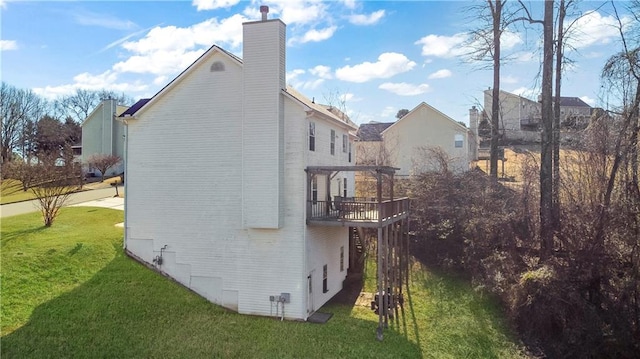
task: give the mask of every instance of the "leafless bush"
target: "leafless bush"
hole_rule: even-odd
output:
[[[35,176],[34,186],[30,188],[36,197],[38,201],[44,224],[47,227],[51,226],[58,215],[60,210],[67,202],[71,194],[81,187],[82,181],[80,165],[72,162],[61,165],[56,165],[56,161],[43,161],[39,164],[34,166]]]

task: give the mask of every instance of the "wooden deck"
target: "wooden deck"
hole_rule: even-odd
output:
[[[312,225],[335,226],[372,227],[376,228],[385,226],[408,217],[409,207],[409,198],[400,198],[392,200],[384,200],[379,203],[377,201],[360,198],[337,198],[333,201],[308,201],[307,206],[307,224]]]

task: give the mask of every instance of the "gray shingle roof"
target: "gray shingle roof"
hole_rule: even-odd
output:
[[[360,141],[382,141],[381,133],[393,124],[393,122],[388,123],[373,123],[361,124],[357,132],[357,137],[358,135]]]
[[[560,100],[560,106],[567,107],[586,107],[590,108],[592,106],[590,106],[578,97],[562,97],[561,95]]]

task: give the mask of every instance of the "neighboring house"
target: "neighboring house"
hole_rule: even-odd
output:
[[[455,172],[461,172],[469,169],[471,161],[475,160],[475,141],[470,141],[471,134],[467,128],[426,103],[422,102],[399,120],[394,123],[377,123],[363,124],[358,133],[357,153],[359,164],[384,164],[399,168],[395,175],[402,176],[408,176],[427,171],[438,170],[440,165],[436,152],[443,154],[442,159],[447,159],[446,163],[449,169]]]
[[[354,178],[351,145],[356,127],[285,85],[285,24],[279,20],[267,20],[263,11],[263,20],[243,24],[243,60],[216,46],[212,47],[140,108],[121,117],[127,128],[126,160],[127,192],[125,199],[125,246],[127,253],[159,270],[212,302],[241,313],[266,316],[279,314],[286,318],[304,320],[342,289],[350,261],[350,229],[345,217],[329,217],[339,212],[333,196],[354,197]],[[326,218],[318,221],[318,213],[326,214]]]
[[[82,162],[85,163],[92,155],[101,154],[118,156],[124,158],[125,129],[121,121],[117,121],[117,117],[127,110],[127,106],[122,106],[117,104],[116,100],[110,99],[106,99],[101,102],[89,115],[82,123],[82,146],[81,150],[82,156]],[[112,168],[104,175],[113,175],[122,173],[124,170],[124,160],[119,165]],[[100,175],[98,169],[88,169],[89,173]]]
[[[504,91],[500,91],[499,133],[504,141],[540,142],[541,113],[541,103],[527,98]],[[560,108],[561,116],[560,118],[562,129],[567,130],[584,128],[588,123],[592,110],[590,106],[580,99],[576,97],[560,97]],[[491,111],[493,94],[491,89],[484,90],[484,107],[485,111],[482,115],[482,119],[487,125],[491,120]]]

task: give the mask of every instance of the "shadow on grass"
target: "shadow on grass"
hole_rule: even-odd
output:
[[[1,246],[4,246],[13,240],[22,238],[25,236],[34,234],[49,229],[45,226],[39,226],[37,227],[29,228],[27,229],[8,232],[2,234],[2,239],[0,243]]]
[[[2,337],[3,357],[11,358],[68,357],[242,357],[287,358],[420,357],[420,348],[398,333],[391,331],[385,334],[385,341],[381,344],[375,340],[375,322],[351,316],[351,306],[333,305],[334,316],[328,323],[321,325],[289,321],[282,322],[269,318],[241,315],[224,310],[176,283],[146,268],[127,257],[118,249],[117,256],[89,280],[72,290],[36,307],[25,325]]]

